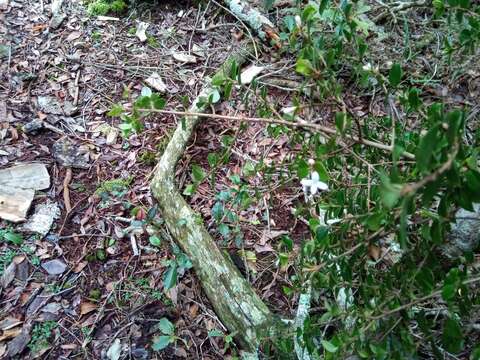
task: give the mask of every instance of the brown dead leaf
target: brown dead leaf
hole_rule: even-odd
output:
[[[11,339],[16,337],[21,333],[22,329],[22,327],[17,327],[3,331],[2,335],[0,335],[0,341],[3,341],[7,339]]]
[[[82,34],[81,32],[77,31],[73,31],[73,32],[69,34],[65,40],[68,42],[74,41],[75,40],[79,38]]]
[[[189,312],[191,317],[194,318],[196,317],[198,313],[199,307],[197,304],[192,304],[189,308]]]
[[[77,264],[73,270],[74,273],[78,273],[82,271],[88,264],[88,262],[86,261],[82,261]]]
[[[368,253],[371,258],[376,261],[380,258],[381,254],[381,249],[377,246],[373,245],[369,245],[368,249]]]
[[[186,350],[182,347],[177,347],[175,350],[175,355],[179,357],[187,358],[187,354]]]
[[[98,305],[94,303],[90,302],[82,302],[80,306],[80,314],[83,315],[87,314],[97,309],[98,307]]]

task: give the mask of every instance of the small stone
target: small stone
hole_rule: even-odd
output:
[[[25,281],[28,279],[29,275],[29,265],[28,261],[22,261],[21,263],[17,265],[16,274],[15,273],[15,278],[21,281]]]
[[[58,115],[65,115],[69,116],[74,114],[78,109],[69,101],[60,102],[57,98],[50,96],[38,96],[37,99],[38,106],[43,113]]]
[[[56,259],[45,262],[40,266],[50,275],[59,275],[66,271],[67,267],[65,263],[60,260]]]
[[[145,81],[147,84],[156,90],[162,93],[163,93],[167,90],[167,86],[166,85],[163,81],[160,76],[157,72],[153,72]]]
[[[448,235],[448,241],[442,248],[442,252],[448,259],[456,259],[463,255],[464,253],[473,251],[480,243],[480,203],[473,204],[474,211],[473,212],[463,209],[458,210],[455,215],[455,223],[452,224],[450,233]]]
[[[9,1],[7,0],[0,0],[0,10],[6,10],[8,7]]]
[[[10,56],[11,48],[10,46],[2,44],[0,44],[0,59],[4,58],[8,58]]]
[[[23,352],[29,342],[31,337],[30,334],[30,327],[26,325],[22,328],[22,332],[12,340],[8,343],[7,358],[12,358],[17,355],[18,355]]]
[[[86,147],[77,145],[66,138],[62,138],[55,142],[52,149],[53,154],[58,163],[63,166],[67,167],[71,167],[85,169],[89,169],[89,152]]]
[[[0,278],[0,287],[5,288],[12,282],[15,276],[16,264],[12,261],[9,266],[5,269],[1,277]]]
[[[50,21],[49,26],[52,29],[58,29],[63,22],[66,17],[66,15],[62,13],[58,13],[54,15],[53,15]]]
[[[50,230],[52,226],[54,221],[60,216],[60,209],[57,203],[46,202],[48,203],[37,205],[35,209],[35,213],[30,217],[28,221],[23,227],[24,230],[39,234],[43,237],[47,235]]]
[[[23,132],[27,134],[34,133],[35,133],[43,128],[43,121],[42,121],[39,119],[35,119],[25,124],[22,128]]]

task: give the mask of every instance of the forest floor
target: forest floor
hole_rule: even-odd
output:
[[[199,94],[205,78],[213,73],[241,41],[251,36],[243,25],[212,2],[205,8],[170,2],[154,6],[141,5],[127,17],[115,18],[89,16],[80,0],[64,2],[61,12],[67,17],[53,14],[50,0],[38,1],[2,0],[0,59],[0,170],[18,163],[38,162],[46,165],[51,183],[49,190],[37,191],[29,216],[47,204],[52,225],[43,235],[25,230],[21,224],[1,222],[0,228],[17,243],[0,242],[0,269],[2,273],[0,296],[0,357],[110,359],[121,352],[134,359],[177,358],[223,359],[233,355],[231,338],[206,299],[188,261],[168,238],[156,239],[149,236],[145,225],[156,209],[149,188],[150,175],[179,119],[169,114],[145,119],[145,130],[127,138],[122,137],[118,127],[119,119],[107,115],[115,104],[131,105],[146,86],[163,93],[169,108],[180,110]],[[210,183],[202,183],[190,199],[191,206],[202,215],[207,227],[233,259],[264,301],[277,313],[293,316],[298,298],[287,295],[282,287],[290,287],[288,259],[281,267],[275,249],[283,235],[290,234],[295,248],[311,235],[307,224],[292,215],[293,209],[304,200],[300,182],[285,182],[279,173],[251,177],[249,181],[258,189],[257,201],[239,214],[238,221],[230,228],[217,229],[211,212],[220,195],[227,190],[242,191],[232,180],[232,175],[243,173],[255,162],[288,164],[289,140],[285,135],[273,139],[259,123],[240,129],[235,121],[202,122],[177,169],[178,186],[183,190],[190,181],[190,166],[195,163],[205,170],[209,168],[209,153],[227,154],[229,160],[215,174]],[[295,66],[295,59],[281,59],[273,52],[266,52],[255,60],[256,65],[266,67],[260,78],[285,79],[284,73]],[[480,91],[480,85],[471,90],[468,78],[479,78],[472,69],[464,72],[448,90],[453,102],[473,104]],[[361,118],[367,113],[387,114],[382,99],[367,101],[353,91],[344,102]],[[174,324],[176,342],[161,352],[152,351],[152,340],[162,332],[157,325],[164,317]],[[214,108],[218,113],[233,115],[258,115],[254,98],[247,104],[243,99],[224,102]],[[284,85],[271,85],[266,99],[279,110],[292,105],[291,89]],[[331,103],[315,109],[327,123],[335,107]],[[431,66],[428,48],[424,60],[419,59],[418,72]],[[136,35],[140,21],[147,25],[145,42]],[[444,97],[443,89],[431,86],[431,98]],[[177,278],[171,289],[164,289],[165,281],[174,273]],[[386,59],[390,50],[380,46],[377,51]],[[393,38],[390,49],[395,49]]]
[[[166,2],[156,7],[139,7],[134,18],[104,19],[89,16],[80,1],[64,2],[62,12],[67,15],[60,24],[54,24],[50,1],[32,2],[11,0],[1,14],[2,56],[0,94],[1,145],[0,168],[7,168],[17,163],[39,162],[47,166],[51,181],[50,190],[37,192],[31,213],[47,203],[54,221],[46,236],[22,230],[21,225],[2,223],[4,230],[21,235],[20,247],[4,242],[0,245],[2,269],[11,263],[1,294],[1,317],[0,357],[21,354],[26,357],[103,359],[117,338],[133,359],[153,358],[151,344],[153,336],[160,334],[156,325],[161,318],[168,318],[175,326],[175,335],[183,339],[156,356],[163,358],[192,358],[215,359],[228,357],[230,343],[225,329],[212,310],[188,264],[178,267],[178,282],[171,290],[163,291],[163,279],[176,257],[167,238],[155,247],[142,227],[133,234],[132,226],[142,222],[155,205],[149,190],[149,176],[177,120],[171,116],[159,116],[146,122],[146,130],[125,140],[114,126],[118,121],[106,115],[115,103],[127,104],[138,96],[152,74],[162,79],[168,104],[179,104],[182,97],[193,99],[201,88],[205,77],[212,74],[247,34],[240,23],[214,6],[204,9]],[[245,269],[234,243],[219,239],[219,243],[232,254],[263,298],[276,310],[291,314],[292,300],[277,290],[283,280],[270,241],[292,230],[298,241],[308,234],[307,225],[296,222],[290,212],[291,204],[301,195],[299,187],[263,193],[264,202],[242,214],[243,246],[255,256]],[[220,191],[233,187],[227,176],[238,173],[246,160],[283,161],[286,139],[271,140],[259,124],[239,133],[232,122],[202,124],[178,168],[179,187],[189,181],[189,163],[206,165],[209,152],[223,153],[227,143],[232,155],[229,164],[216,175],[216,188]],[[216,195],[204,183],[190,201],[212,227],[210,210]],[[246,111],[245,106],[231,101],[222,105],[222,113],[238,114]],[[135,35],[139,20],[148,23],[147,40],[143,42]],[[173,54],[194,56],[191,64],[180,61]],[[64,150],[71,156],[69,165],[59,160]],[[50,268],[43,264],[56,260]],[[288,94],[281,99],[287,104]],[[65,200],[72,209],[68,213]],[[66,187],[70,199],[65,198]]]

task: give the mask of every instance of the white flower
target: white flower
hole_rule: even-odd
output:
[[[372,66],[371,63],[368,63],[366,64],[361,68],[365,71],[370,71],[372,70]]]
[[[300,16],[296,15],[295,17],[295,21],[297,28],[301,28],[302,26],[302,21]]]
[[[305,178],[301,180],[301,184],[306,198],[307,199],[311,197],[316,194],[319,190],[322,191],[328,191],[328,185],[325,183],[319,180],[319,176],[318,172],[314,171],[313,171],[311,175],[311,178]]]

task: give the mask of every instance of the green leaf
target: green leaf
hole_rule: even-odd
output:
[[[442,337],[442,341],[444,346],[446,350],[455,354],[459,352],[463,349],[464,344],[462,331],[461,327],[457,321],[451,318],[450,318],[445,321]]]
[[[425,267],[423,267],[418,273],[416,277],[417,282],[422,289],[423,289],[425,293],[429,293],[433,290],[435,286],[434,281],[434,277],[433,272],[429,269]]]
[[[119,104],[115,104],[112,108],[107,114],[107,115],[112,117],[116,117],[120,116],[123,112],[124,111],[122,106]]]
[[[396,63],[394,64],[393,64],[391,69],[390,69],[388,78],[391,86],[394,87],[398,86],[401,81],[402,75],[402,70],[400,64]]]
[[[151,98],[148,96],[140,96],[135,102],[134,106],[139,109],[150,109],[151,105]]]
[[[209,96],[209,102],[213,104],[214,104],[221,100],[220,99],[221,97],[219,91],[216,89],[214,89]]]
[[[161,110],[165,107],[166,103],[166,100],[159,95],[157,94],[152,94],[150,98],[151,100],[151,104],[152,104],[154,109]]]
[[[218,230],[221,235],[225,238],[228,238],[230,233],[230,229],[227,224],[222,223],[218,226]]]
[[[195,184],[188,184],[185,188],[182,195],[191,196],[195,193],[196,189],[196,188]]]
[[[155,351],[160,351],[166,348],[173,340],[171,336],[157,336],[159,337],[155,337],[153,341],[152,348]]]
[[[417,168],[421,171],[425,171],[429,169],[431,165],[431,159],[435,148],[438,144],[438,135],[439,125],[437,124],[432,127],[427,133],[427,134],[420,139],[419,147],[418,145],[416,153]]]
[[[453,299],[455,296],[457,288],[456,287],[454,284],[445,284],[442,288],[442,298],[446,301]]]
[[[208,337],[222,337],[223,335],[224,334],[220,331],[216,329],[215,329],[208,331]]]
[[[174,325],[166,318],[161,318],[158,324],[159,331],[160,330],[163,334],[168,335],[174,335],[175,329]]]
[[[203,181],[205,179],[206,175],[202,168],[199,166],[195,164],[193,164],[192,167],[192,179],[195,183],[199,183]]]
[[[397,184],[393,184],[388,177],[384,176],[382,180],[382,185],[381,190],[382,200],[384,204],[387,208],[393,208],[396,204],[397,203],[400,196],[401,189],[401,185]]]
[[[420,106],[422,104],[421,100],[419,96],[420,92],[418,89],[414,88],[413,88],[409,90],[408,97],[408,101],[409,105],[413,110],[417,110]]]
[[[16,245],[21,245],[23,242],[23,236],[20,234],[14,232],[8,231],[3,236],[5,240]]]
[[[158,236],[154,235],[153,235],[149,237],[149,241],[151,245],[158,247],[161,245],[161,240]]]
[[[333,353],[337,352],[339,348],[330,342],[326,340],[321,340],[322,345],[324,349],[328,352]]]
[[[296,67],[296,71],[301,74],[307,77],[311,76],[313,74],[314,70],[314,69],[310,61],[306,59],[300,58],[297,60]]]
[[[169,268],[165,274],[163,279],[164,287],[167,290],[172,288],[176,285],[177,279],[177,265],[176,263],[172,263]]]
[[[383,219],[384,219],[384,214],[380,212],[378,212],[371,215],[367,218],[366,224],[369,230],[374,231],[376,231],[381,227]]]
[[[218,163],[219,159],[219,155],[216,153],[209,153],[207,157],[208,162],[210,167],[215,167]]]
[[[337,112],[335,115],[335,124],[338,131],[343,134],[346,128],[347,122],[347,118],[346,113],[342,112]]]
[[[297,176],[301,179],[306,178],[309,174],[309,167],[308,163],[304,160],[303,159],[299,159],[297,162]]]

